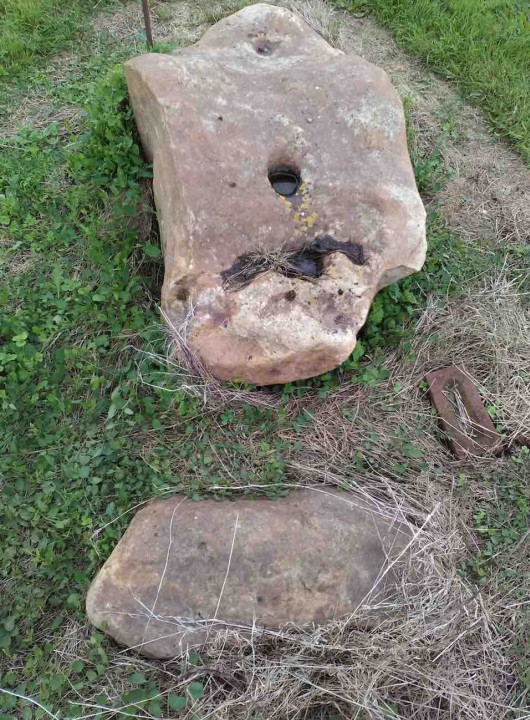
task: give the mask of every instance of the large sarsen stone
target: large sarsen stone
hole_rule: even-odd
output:
[[[366,599],[374,587],[374,595],[387,593],[399,574],[399,561],[386,571],[387,563],[399,555],[410,539],[408,528],[402,525],[392,525],[353,494],[325,488],[299,490],[280,500],[240,498],[233,502],[208,500],[195,502],[178,495],[152,503],[139,512],[94,581],[88,593],[87,608],[90,621],[103,628],[120,643],[152,657],[171,658],[214,637],[218,631],[232,625],[243,630],[253,625],[276,629],[287,623],[319,623],[349,614]]]
[[[425,212],[416,187],[407,147],[402,103],[384,71],[358,57],[333,48],[295,13],[274,6],[256,3],[214,25],[196,45],[167,54],[147,54],[125,63],[129,92],[143,146],[154,167],[154,191],[166,264],[161,304],[170,325],[180,327],[187,318],[190,345],[217,378],[267,385],[309,377],[334,368],[350,355],[375,293],[382,287],[420,269],[425,259]]]

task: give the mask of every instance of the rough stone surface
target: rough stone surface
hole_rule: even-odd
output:
[[[219,630],[232,626],[245,629],[252,625],[276,629],[287,623],[318,623],[349,614],[373,592],[373,596],[383,596],[395,582],[400,560],[384,574],[387,558],[396,558],[411,537],[406,526],[391,524],[350,493],[322,488],[299,490],[280,500],[238,498],[235,502],[209,500],[194,502],[181,496],[154,502],[139,512],[92,584],[87,597],[87,612],[92,623],[105,630],[120,643],[152,657],[171,658],[214,637]]]
[[[166,265],[161,304],[170,324],[177,328],[192,311],[188,341],[215,377],[266,385],[291,381],[328,371],[345,360],[352,350],[377,290],[422,267],[426,250],[424,209],[417,191],[408,154],[402,103],[384,71],[360,58],[333,48],[297,15],[278,7],[257,3],[213,25],[198,43],[169,55],[147,54],[125,63],[129,92],[144,150],[154,165],[154,189]],[[335,249],[322,255],[319,277],[283,271],[276,259],[279,251],[300,251],[324,236],[332,237]],[[240,285],[226,280],[245,256],[267,255],[269,270]],[[269,181],[269,172],[279,167],[298,171],[302,184],[292,198],[277,194]],[[356,259],[339,248],[346,243],[361,247]]]

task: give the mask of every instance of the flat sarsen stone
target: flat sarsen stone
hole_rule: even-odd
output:
[[[276,629],[288,624],[320,623],[352,613],[371,593],[382,596],[392,588],[399,577],[400,563],[396,563],[385,573],[389,560],[396,559],[412,537],[406,526],[389,522],[353,494],[325,488],[298,490],[279,500],[239,498],[234,502],[207,500],[194,502],[180,495],[151,503],[139,512],[94,581],[88,593],[87,610],[91,622],[103,629],[121,644],[152,657],[171,658],[214,637],[218,631],[234,626],[243,631],[251,626]]]

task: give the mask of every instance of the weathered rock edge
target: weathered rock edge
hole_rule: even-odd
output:
[[[166,264],[161,304],[170,327],[179,327],[189,317],[188,343],[217,378],[266,385],[306,378],[332,369],[349,357],[377,290],[421,268],[426,254],[425,217],[408,154],[403,106],[386,73],[358,56],[347,55],[331,46],[294,13],[279,7],[256,3],[213,25],[198,43],[169,55],[149,54],[132,59],[125,66],[130,98],[145,152],[154,165],[154,191]],[[323,236],[362,247],[363,264],[356,264],[343,252],[331,252],[325,256],[321,275],[310,280],[270,270],[239,289],[225,283],[226,273],[248,254],[299,250]],[[283,165],[299,172],[302,183],[297,194],[289,199],[276,194],[268,179],[270,170]]]
[[[238,498],[235,502],[207,500],[195,502],[179,495],[152,503],[140,510],[90,587],[87,598],[87,612],[91,622],[111,635],[117,642],[152,658],[171,658],[199,646],[228,628],[259,634],[261,628],[276,630],[289,624],[321,623],[353,613],[360,604],[387,596],[400,577],[403,552],[412,536],[407,525],[391,523],[356,495],[327,488],[297,490],[280,500]]]

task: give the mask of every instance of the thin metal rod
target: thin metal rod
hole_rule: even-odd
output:
[[[153,38],[150,14],[148,0],[142,0],[142,4],[144,19],[147,44],[152,47],[154,43]]]

